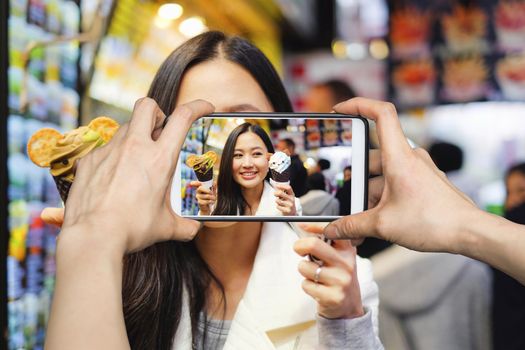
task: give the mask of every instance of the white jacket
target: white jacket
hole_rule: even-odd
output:
[[[224,347],[225,350],[266,349],[316,349],[318,344],[318,336],[316,324],[317,303],[302,290],[301,284],[304,279],[297,269],[302,258],[293,251],[293,244],[299,238],[288,223],[280,222],[265,222],[262,228],[261,238],[250,277],[243,297],[239,303]],[[377,324],[378,292],[377,286],[373,279],[370,261],[357,257],[357,270],[363,304],[365,308],[371,311],[374,325],[374,335],[378,334]],[[192,339],[188,302],[184,301],[181,320],[174,339],[173,349],[191,349]],[[272,188],[267,183],[256,215],[267,215],[275,201]]]

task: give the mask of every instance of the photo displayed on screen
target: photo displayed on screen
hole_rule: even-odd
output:
[[[272,130],[270,119],[227,118],[199,120],[191,129],[185,143],[181,158],[180,180],[182,197],[181,214],[187,216],[334,216],[350,214],[352,173],[352,119],[289,119],[287,129]]]

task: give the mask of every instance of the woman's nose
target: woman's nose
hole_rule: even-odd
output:
[[[243,158],[243,161],[242,166],[245,167],[251,167],[253,165],[252,158],[248,156],[247,156]]]

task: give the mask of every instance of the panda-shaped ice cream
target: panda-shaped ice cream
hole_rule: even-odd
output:
[[[271,156],[269,160],[269,166],[271,173],[272,180],[277,183],[282,183],[289,184],[290,176],[290,172],[291,158],[286,153],[278,151]]]

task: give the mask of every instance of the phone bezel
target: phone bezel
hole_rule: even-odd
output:
[[[364,164],[363,197],[363,210],[368,209],[369,148],[369,124],[367,119],[360,116],[332,113],[307,113],[303,112],[299,113],[291,112],[233,112],[229,113],[213,113],[202,117],[201,119],[229,119],[233,118],[254,119],[316,119],[320,120],[327,119],[356,119],[362,121],[364,128]],[[199,221],[232,222],[240,221],[257,222],[330,222],[341,218],[341,216],[255,216],[211,215],[204,216],[200,215],[182,215],[183,217]],[[172,196],[172,206],[174,205],[173,200],[178,203],[178,207],[181,208],[180,187],[180,174],[181,160],[179,159],[175,173],[171,194]],[[177,214],[176,208],[174,209]]]

